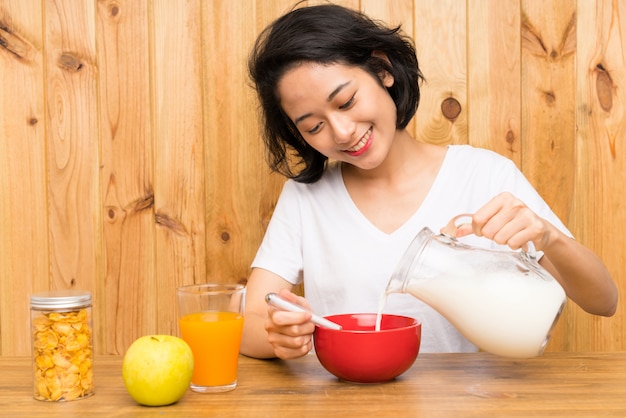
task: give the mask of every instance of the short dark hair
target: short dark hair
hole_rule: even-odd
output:
[[[405,128],[416,112],[420,97],[420,84],[423,79],[418,63],[412,40],[401,33],[401,26],[391,28],[357,11],[331,4],[294,9],[276,20],[265,29],[256,40],[248,61],[249,73],[260,102],[261,117],[264,124],[263,138],[268,152],[268,163],[273,170],[302,183],[313,183],[322,177],[328,158],[308,145],[296,127],[283,111],[277,91],[277,84],[287,71],[303,63],[311,62],[325,64],[339,63],[362,68],[382,83],[380,76],[385,70],[393,76],[394,82],[388,91],[397,107],[397,129]],[[389,61],[373,56],[374,51],[384,52]],[[296,173],[292,167],[299,167]]]

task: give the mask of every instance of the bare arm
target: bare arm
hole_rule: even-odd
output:
[[[257,358],[273,358],[277,357],[285,359],[301,357],[309,352],[312,347],[312,334],[314,330],[314,324],[310,321],[311,315],[307,313],[296,313],[277,310],[268,306],[265,300],[266,293],[277,292],[284,298],[301,306],[308,307],[306,300],[291,293],[293,285],[274,273],[261,269],[253,269],[246,287],[246,301],[244,326],[242,342],[240,352],[247,356]]]
[[[618,297],[617,287],[604,264],[593,252],[574,240],[564,235],[551,225],[549,226],[555,229],[547,246],[543,248],[544,255],[539,263],[550,272],[561,284],[569,297],[582,308],[589,313],[597,315],[608,316],[614,315],[617,309]]]

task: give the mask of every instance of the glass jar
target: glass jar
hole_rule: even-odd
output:
[[[32,294],[30,300],[31,314],[33,367],[33,382],[34,398],[38,400],[57,402],[69,401],[88,397],[94,394],[93,373],[92,297],[90,292],[77,290],[58,290]]]

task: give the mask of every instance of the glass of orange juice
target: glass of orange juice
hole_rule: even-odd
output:
[[[186,341],[191,348],[194,358],[194,369],[190,389],[202,393],[221,392],[233,390],[237,385],[238,359],[243,327],[244,315],[245,286],[237,284],[198,284],[179,287],[177,290],[179,307],[179,326],[182,339]]]

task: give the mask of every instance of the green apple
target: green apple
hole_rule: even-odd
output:
[[[192,351],[186,342],[180,338],[169,335],[148,335],[139,338],[131,344],[124,356],[122,368],[123,379],[127,390],[133,399],[140,404],[148,406],[154,406],[169,405],[181,399],[186,392],[190,384],[193,372],[194,362]]]

